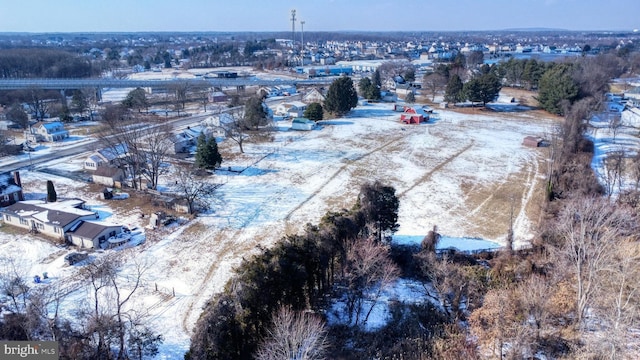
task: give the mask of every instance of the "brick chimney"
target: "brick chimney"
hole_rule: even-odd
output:
[[[22,187],[20,176],[19,172],[18,171],[14,171],[13,175],[14,181],[17,186]]]
[[[19,172],[18,171],[14,171],[13,175],[14,183],[22,189],[22,186]],[[23,192],[21,189],[18,194],[18,201],[24,201],[24,197]]]

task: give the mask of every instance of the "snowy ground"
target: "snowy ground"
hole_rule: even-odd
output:
[[[260,246],[268,246],[286,234],[300,231],[306,223],[316,223],[327,210],[352,207],[361,184],[376,179],[394,186],[400,199],[399,221],[400,227],[394,241],[418,243],[435,224],[447,239],[446,246],[464,249],[493,248],[505,241],[512,208],[516,246],[526,246],[533,235],[531,224],[538,218],[532,206],[544,179],[546,150],[528,148],[520,145],[526,135],[543,136],[551,132],[553,122],[536,112],[515,108],[499,112],[468,109],[465,113],[440,109],[429,124],[403,126],[389,104],[359,106],[345,118],[324,121],[318,129],[308,132],[288,131],[289,122],[281,122],[273,142],[245,145],[245,154],[239,156],[237,146],[227,141],[219,145],[225,161],[222,168],[245,169],[241,172],[220,171],[215,181],[225,183],[219,190],[211,211],[184,225],[158,231],[148,231],[145,245],[121,251],[130,265],[133,258],[150,266],[140,300],[147,309],[153,328],[166,337],[158,359],[181,359],[188,348],[190,333],[207,299],[222,288],[236,265]],[[30,254],[24,258],[30,273],[49,272],[54,279],[63,279],[76,269],[62,266],[62,259],[67,251],[23,235],[0,234],[0,246],[5,254]],[[81,196],[112,221],[139,227],[146,225],[134,210],[121,214],[111,211],[112,205],[82,192],[86,184],[34,171],[21,173],[26,192],[43,193],[45,179],[53,179],[59,196]],[[52,166],[71,170],[80,166],[84,154],[73,159],[65,159]],[[171,189],[170,178],[161,187]],[[131,266],[124,266],[123,273],[131,271]],[[161,292],[155,292],[156,283]]]

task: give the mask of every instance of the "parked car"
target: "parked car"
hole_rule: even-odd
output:
[[[73,265],[84,260],[88,258],[88,254],[86,253],[81,253],[76,252],[66,255],[64,259],[66,263],[70,264],[68,265]]]

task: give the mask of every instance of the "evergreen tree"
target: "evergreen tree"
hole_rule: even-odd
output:
[[[464,101],[463,83],[459,76],[456,74],[451,75],[445,91],[445,101],[453,103]]]
[[[246,125],[255,129],[256,130],[261,126],[267,125],[267,114],[265,109],[261,98],[257,96],[253,96],[246,101],[245,107],[244,120]]]
[[[407,69],[402,76],[403,77],[405,81],[410,83],[415,81],[415,68],[413,67],[411,67]]]
[[[82,114],[83,113],[89,109],[89,102],[87,98],[83,92],[79,90],[76,90],[73,94],[71,102],[71,108],[75,111]]]
[[[405,102],[409,104],[413,104],[415,101],[416,100],[413,91],[412,91],[408,93],[407,94],[405,98]]]
[[[304,117],[314,121],[319,121],[323,119],[323,109],[321,105],[322,104],[316,103],[315,102],[310,104],[307,108],[304,113]]]
[[[351,78],[349,77],[340,77],[332,82],[330,86],[325,100],[324,107],[329,113],[339,116],[344,115],[357,105],[358,97]]]
[[[497,97],[501,87],[499,79],[491,73],[486,73],[475,78],[467,82],[463,87],[463,91],[467,99],[473,102],[482,102],[483,106],[485,106],[487,102],[493,101]]]
[[[381,76],[379,69],[376,69],[373,74],[372,77],[372,83],[379,89],[381,86],[382,85]]]
[[[146,108],[149,106],[144,89],[138,87],[128,93],[127,97],[121,103],[126,107],[132,109],[136,109],[140,112],[142,108]]]
[[[537,99],[543,109],[555,114],[563,115],[563,109],[561,105],[562,101],[567,101],[571,103],[578,99],[579,91],[578,87],[571,76],[571,65],[567,64],[558,64],[546,71],[539,81],[539,90]]]
[[[213,136],[207,140],[205,135],[202,132],[197,139],[197,146],[195,158],[195,166],[199,168],[210,170],[214,169],[219,168],[222,162],[222,158],[219,152],[216,140]]]
[[[362,96],[369,100],[379,100],[381,96],[380,93],[379,87],[374,84],[369,78],[365,77],[360,80],[358,86]]]
[[[55,190],[53,182],[51,180],[47,180],[46,187],[47,185],[47,202],[56,202],[57,200],[57,194]]]

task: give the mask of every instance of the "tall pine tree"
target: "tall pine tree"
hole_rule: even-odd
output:
[[[47,188],[47,202],[56,202],[57,200],[57,194],[55,190],[53,182],[51,180],[47,180],[46,186]]]
[[[197,145],[195,159],[195,163],[196,167],[211,170],[219,168],[222,162],[222,157],[218,149],[217,143],[214,137],[207,139],[203,132],[198,136]]]

